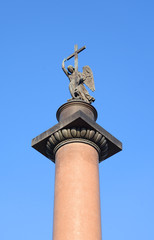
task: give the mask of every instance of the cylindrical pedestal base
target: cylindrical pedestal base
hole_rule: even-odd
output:
[[[100,206],[99,179],[99,175],[98,162],[99,164],[98,155],[96,149],[89,145],[84,143],[70,143],[61,147],[56,153],[55,191],[54,214],[53,240],[101,240],[101,229]]]

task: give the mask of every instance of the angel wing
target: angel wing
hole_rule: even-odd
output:
[[[85,84],[93,91],[95,91],[95,88],[93,75],[92,71],[89,66],[84,66],[83,69],[83,79]]]

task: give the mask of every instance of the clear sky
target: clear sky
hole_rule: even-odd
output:
[[[93,71],[95,82],[96,92],[92,95],[97,99],[93,105],[98,111],[98,123],[117,138],[123,142],[123,151],[113,156],[100,164],[100,176],[102,235],[102,240],[137,240],[154,240],[154,121],[154,0],[126,0],[79,1],[25,0],[6,0],[0,2],[0,102],[1,106],[0,119],[1,148],[0,153],[1,158],[0,177],[0,239],[5,240],[52,240],[54,180],[55,165],[50,161],[31,147],[31,139],[43,132],[57,123],[56,116],[56,110],[71,97],[68,88],[69,81],[60,68],[62,60],[72,53],[76,43],[80,47],[86,45],[87,49],[79,54],[79,71],[85,65],[89,65]]]

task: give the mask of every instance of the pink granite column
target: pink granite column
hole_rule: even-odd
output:
[[[67,144],[58,149],[55,160],[56,164],[55,182],[54,217],[53,236],[53,240],[101,240],[101,229],[100,206],[99,179],[98,158],[98,154],[95,148],[87,144],[83,143],[76,142]]]

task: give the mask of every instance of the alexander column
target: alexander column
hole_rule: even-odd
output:
[[[101,228],[100,205],[99,178],[99,173],[98,164],[118,152],[122,150],[122,143],[96,123],[97,117],[97,111],[91,104],[95,99],[89,94],[84,85],[85,84],[93,91],[95,90],[93,74],[89,66],[84,66],[82,74],[78,70],[78,54],[85,49],[85,46],[77,50],[77,45],[75,45],[75,52],[62,61],[62,69],[70,81],[69,88],[72,98],[62,105],[57,111],[57,117],[58,123],[32,140],[32,147],[41,153],[55,163],[55,185],[54,208],[53,240],[101,240]],[[73,57],[75,58],[75,69],[72,65],[65,68],[65,62]]]

